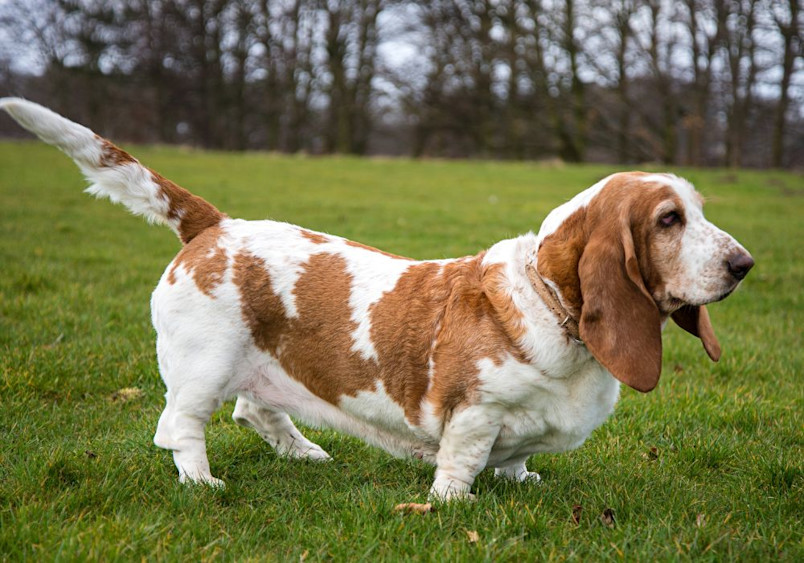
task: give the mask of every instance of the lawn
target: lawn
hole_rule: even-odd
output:
[[[121,207],[82,194],[84,182],[74,165],[55,149],[33,142],[0,144],[0,558],[6,560],[323,560],[664,560],[804,560],[803,394],[804,177],[782,172],[679,170],[708,197],[707,217],[742,241],[758,263],[737,293],[709,309],[724,352],[719,364],[710,363],[699,342],[671,325],[665,331],[664,373],[658,388],[647,396],[625,388],[615,414],[576,452],[532,457],[528,465],[544,477],[541,487],[498,482],[486,470],[476,481],[477,502],[443,506],[426,516],[394,513],[397,502],[424,502],[434,469],[419,462],[396,459],[359,441],[324,430],[307,429],[306,434],[336,458],[326,465],[280,459],[256,434],[231,422],[232,403],[224,406],[207,428],[212,473],[228,482],[224,490],[179,485],[170,454],[150,442],[163,404],[149,313],[149,294],[180,243],[167,228],[150,226]],[[131,150],[147,164],[237,217],[273,218],[352,238],[394,253],[421,258],[441,258],[477,252],[500,239],[536,228],[549,210],[614,169],[601,166],[552,166],[540,164],[297,157],[199,152],[175,148],[136,147]],[[613,524],[600,520],[605,510],[613,514]]]

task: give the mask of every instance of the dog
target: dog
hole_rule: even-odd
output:
[[[731,294],[755,263],[750,255],[735,239],[703,218],[703,199],[687,181],[670,174],[632,172],[610,175],[550,212],[539,231],[496,243],[477,255],[454,259],[418,261],[394,255],[342,238],[280,222],[231,219],[212,205],[159,175],[107,140],[37,104],[17,98],[5,98],[0,106],[23,126],[72,157],[90,182],[89,193],[124,205],[132,212],[171,227],[184,245],[155,288],[151,301],[159,368],[168,392],[153,442],[171,451],[182,482],[222,485],[210,472],[204,433],[207,421],[226,399],[237,397],[233,420],[255,431],[282,456],[324,461],[330,455],[302,435],[289,416],[354,435],[397,456],[418,458],[436,466],[430,497],[442,501],[471,498],[470,488],[479,471],[492,466],[497,477],[536,482],[541,478],[524,465],[531,454],[575,449],[613,412],[621,382],[644,393],[656,387],[661,372],[662,330],[669,318],[701,340],[708,356],[716,362],[722,354],[705,306]]]

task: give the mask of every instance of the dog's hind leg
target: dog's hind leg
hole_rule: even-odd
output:
[[[172,450],[175,464],[179,472],[179,478],[182,483],[190,482],[207,484],[215,486],[223,486],[223,481],[212,476],[206,451],[205,426],[212,414],[220,404],[220,401],[208,400],[199,401],[197,396],[191,396],[188,401],[188,395],[196,395],[186,391],[178,393],[170,389],[165,395],[167,404],[160,417],[153,443],[159,447]]]
[[[254,429],[266,442],[274,448],[278,455],[294,458],[301,458],[319,461],[331,460],[330,456],[319,446],[305,438],[297,428],[286,413],[270,410],[240,396],[237,400],[233,415],[233,419],[240,425]]]
[[[218,360],[219,356],[198,351],[177,356],[168,355],[161,336],[157,342],[160,371],[167,388],[165,408],[160,417],[153,442],[159,447],[173,451],[174,461],[179,473],[180,481],[222,486],[224,482],[212,476],[206,450],[205,427],[214,412],[219,408],[226,396],[226,383],[229,378],[229,369]]]

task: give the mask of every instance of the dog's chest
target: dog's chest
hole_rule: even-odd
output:
[[[537,375],[531,385],[531,390],[528,394],[518,397],[516,402],[508,403],[499,413],[501,428],[499,436],[493,447],[489,462],[492,465],[538,453],[566,451],[580,446],[592,432],[604,422],[612,412],[619,393],[619,382],[594,360],[587,363],[575,373],[566,378],[552,379]]]

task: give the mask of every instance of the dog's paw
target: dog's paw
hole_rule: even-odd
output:
[[[315,462],[327,462],[332,460],[330,455],[318,445],[310,443],[309,445],[305,445],[293,444],[292,447],[282,449],[276,448],[279,455],[292,459],[309,460]]]
[[[316,462],[325,462],[332,461],[332,457],[328,453],[318,446],[317,445],[313,448],[309,448],[303,451],[300,451],[296,453],[295,457],[302,459],[305,459]]]
[[[429,495],[430,502],[457,502],[466,501],[471,502],[476,500],[476,496],[470,492],[470,486],[466,483],[460,481],[441,479],[437,479],[431,488]]]
[[[527,471],[516,478],[520,482],[525,482],[533,484],[540,484],[542,480],[540,475],[536,472]]]
[[[541,482],[541,477],[538,473],[529,471],[525,469],[524,465],[519,466],[500,468],[495,468],[495,477],[506,479],[517,482],[536,484]]]

